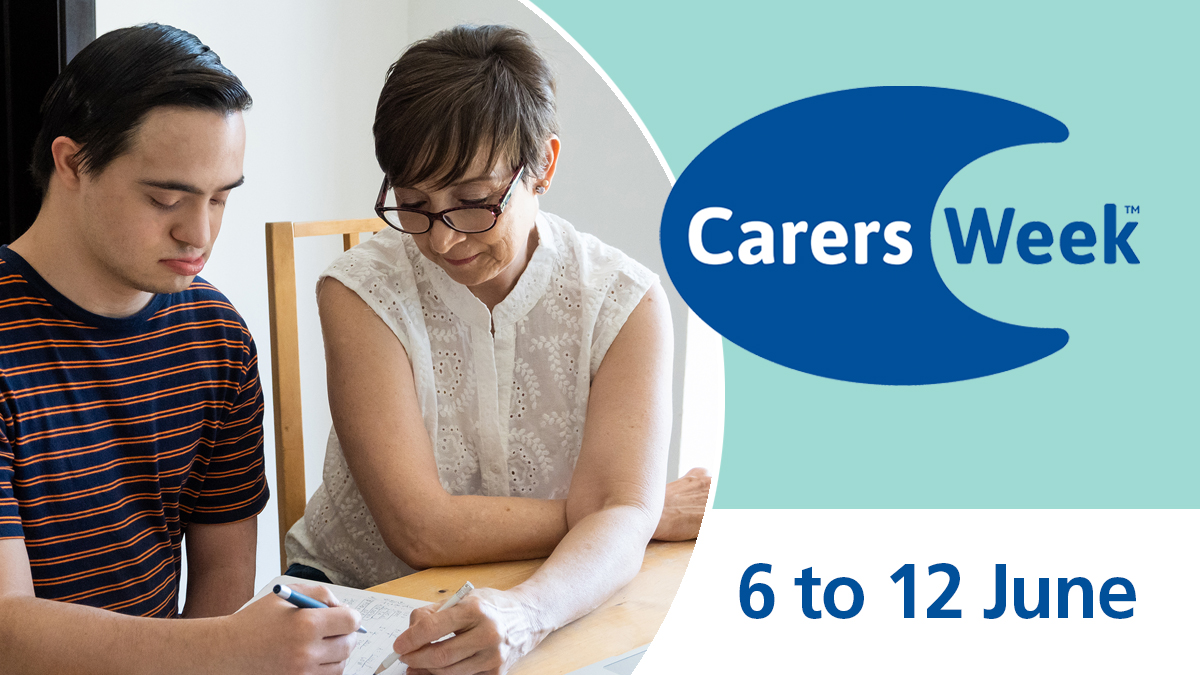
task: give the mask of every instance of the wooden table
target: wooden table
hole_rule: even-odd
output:
[[[694,541],[671,543],[653,541],[648,545],[642,567],[635,579],[618,591],[596,610],[551,634],[534,650],[523,658],[512,671],[512,675],[562,675],[597,661],[618,655],[651,641],[662,622],[677,592],[694,547]],[[545,560],[535,560],[428,569],[369,589],[374,591],[433,602],[444,600],[469,580],[477,586],[506,590],[528,579]]]

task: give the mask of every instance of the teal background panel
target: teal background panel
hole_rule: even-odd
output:
[[[946,285],[968,306],[1006,323],[1067,329],[1071,339],[1063,350],[1029,366],[977,380],[919,387],[885,387],[841,382],[791,371],[725,342],[726,418],[717,508],[1195,508],[1200,506],[1200,445],[1196,439],[1200,270],[1200,219],[1197,215],[1200,89],[1195,73],[1200,47],[1194,36],[1200,5],[1189,3],[963,3],[959,2],[729,3],[543,2],[536,3],[587,49],[629,99],[677,175],[713,140],[750,117],[791,101],[841,89],[887,85],[938,86],[978,92],[1024,104],[1061,120],[1071,131],[1065,143],[1010,148],[978,160],[952,179],[933,214],[933,255]],[[1027,221],[1045,221],[1057,235],[1067,223],[1083,219],[1095,228],[1100,242],[1093,251],[1102,259],[1103,207],[1116,203],[1119,223],[1140,223],[1128,241],[1142,263],[1071,265],[1053,247],[1048,265],[1027,265],[1015,251],[1016,230]],[[956,208],[965,229],[976,206],[987,208],[995,229],[1004,207],[1017,210],[1003,264],[986,265],[980,247],[972,264],[956,263],[943,209]],[[746,166],[744,180],[714,190],[714,206],[722,191],[754,190],[756,167]]]

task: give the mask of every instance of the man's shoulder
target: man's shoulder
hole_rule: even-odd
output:
[[[188,320],[217,320],[234,321],[246,329],[246,322],[229,299],[211,283],[197,276],[185,290],[171,295],[170,302],[156,312],[152,318],[163,318],[176,314],[184,314]]]
[[[0,302],[30,295],[30,285],[19,266],[10,262],[8,258],[12,255],[8,253],[6,248],[0,248]]]
[[[163,301],[147,316],[143,326],[137,331],[149,337],[154,336],[153,343],[180,342],[190,344],[195,349],[224,349],[231,348],[242,354],[241,361],[252,361],[257,350],[247,323],[227,297],[211,283],[198,277],[185,290],[165,296],[159,296]]]

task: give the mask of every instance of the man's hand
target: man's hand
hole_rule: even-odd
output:
[[[697,537],[709,495],[711,484],[711,477],[706,469],[699,467],[690,470],[683,477],[667,484],[663,512],[653,538],[666,541],[686,541]]]
[[[222,672],[251,673],[266,675],[342,675],[347,660],[356,643],[356,631],[361,621],[360,615],[352,608],[336,606],[338,601],[329,590],[323,586],[296,585],[296,590],[331,606],[327,609],[299,609],[271,593],[236,614],[223,618],[225,632],[223,643],[211,645],[214,650],[225,650],[231,659],[230,667]]]
[[[532,611],[512,593],[488,588],[480,588],[473,591],[455,606],[443,612],[436,612],[436,606],[421,607],[412,612],[409,628],[396,639],[393,649],[408,666],[409,675],[425,675],[430,673],[503,675],[523,656],[533,649],[550,632],[538,626]],[[456,636],[438,643],[434,641],[453,632]]]

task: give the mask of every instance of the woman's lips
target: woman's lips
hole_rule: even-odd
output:
[[[200,273],[204,267],[205,261],[203,257],[197,257],[190,259],[168,259],[159,261],[180,276],[194,276]]]
[[[480,254],[476,254],[467,258],[461,259],[456,259],[444,258],[445,261],[452,265],[458,266],[465,265],[473,261]]]

